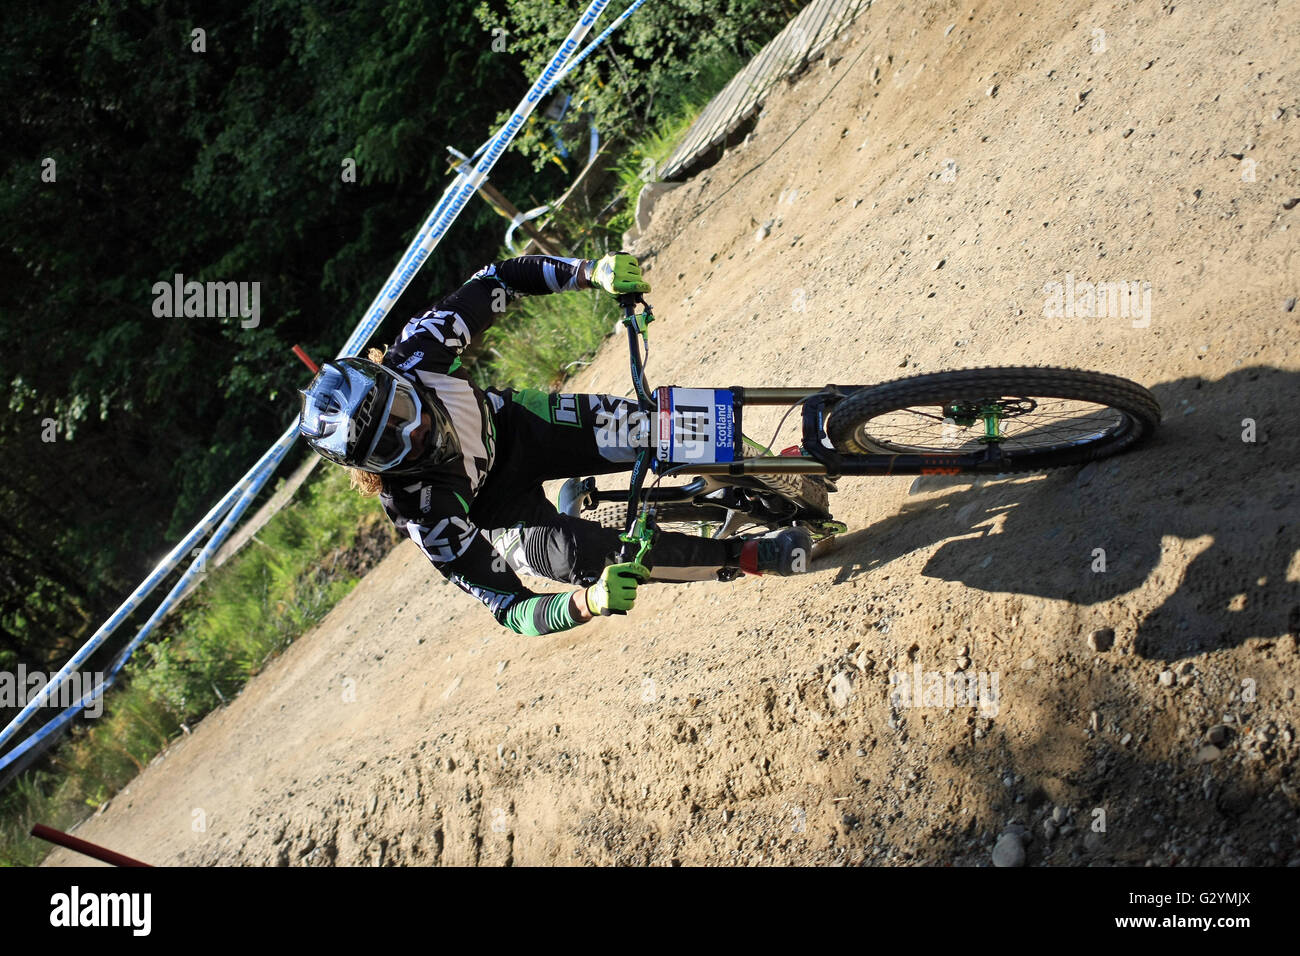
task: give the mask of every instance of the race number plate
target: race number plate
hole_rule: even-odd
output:
[[[657,456],[660,461],[681,464],[731,462],[735,460],[736,414],[732,392],[727,389],[662,388],[658,390],[657,442]]]

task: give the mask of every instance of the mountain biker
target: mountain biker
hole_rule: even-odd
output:
[[[548,393],[530,389],[475,387],[461,365],[462,352],[516,297],[598,287],[611,294],[650,291],[633,256],[618,252],[597,260],[528,255],[486,266],[432,308],[407,322],[397,343],[383,353],[371,349],[372,360],[352,356],[325,363],[303,395],[299,429],[311,447],[328,460],[352,468],[354,483],[364,493],[375,493],[398,530],[408,535],[442,574],[488,607],[499,623],[518,633],[537,635],[565,630],[598,616],[632,609],[638,585],[648,580],[711,580],[723,567],[785,575],[803,572],[812,542],[806,530],[789,528],[763,535],[718,540],[671,532],[659,532],[648,555],[652,571],[631,563],[616,564],[620,532],[559,512],[544,496],[542,481],[631,470],[639,437],[629,425],[637,403],[613,395]],[[516,570],[583,587],[557,594],[536,594],[520,583]]]

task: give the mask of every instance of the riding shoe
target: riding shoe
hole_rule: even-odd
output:
[[[751,574],[769,573],[784,576],[799,574],[808,571],[812,543],[810,534],[802,528],[783,528],[763,535],[745,538],[739,557],[739,565],[742,570]]]

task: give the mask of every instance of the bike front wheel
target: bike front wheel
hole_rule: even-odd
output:
[[[826,422],[827,435],[840,453],[902,455],[961,455],[981,452],[993,446],[1007,474],[1087,463],[1129,449],[1150,438],[1160,419],[1160,405],[1147,389],[1131,381],[1108,374],[1066,368],[1033,366],[972,368],[913,376],[854,391],[833,408]]]

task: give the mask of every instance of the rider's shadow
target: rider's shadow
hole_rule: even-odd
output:
[[[1170,660],[1300,629],[1300,536],[1297,532],[1299,420],[1288,407],[1300,393],[1300,375],[1267,366],[1237,369],[1217,382],[1187,377],[1152,388],[1165,414],[1154,441],[1132,454],[1031,477],[1004,478],[956,489],[938,499],[910,501],[899,515],[848,537],[833,561],[845,563],[840,579],[881,567],[906,554],[942,542],[921,573],[988,592],[1019,593],[1067,600],[1086,606],[1114,600],[1147,583],[1166,597],[1137,623],[1135,651],[1142,656]]]

